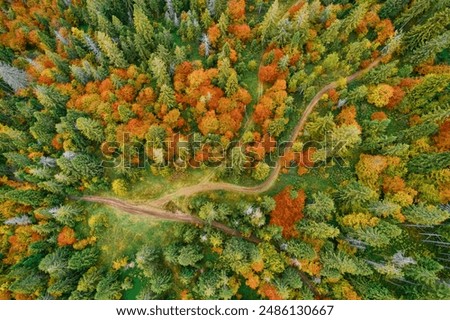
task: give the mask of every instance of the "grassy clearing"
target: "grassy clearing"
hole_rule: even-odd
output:
[[[102,264],[111,265],[113,261],[124,257],[133,258],[136,252],[144,245],[149,245],[158,247],[170,243],[172,231],[174,224],[173,222],[158,221],[149,217],[133,216],[105,206],[96,204],[87,204],[86,209],[88,213],[88,223],[91,229],[95,227],[95,234],[97,238],[97,244],[101,251],[101,256]]]
[[[214,175],[214,168],[208,168],[196,169],[190,168],[183,172],[179,171],[170,171],[169,176],[155,175],[148,169],[142,169],[147,171],[143,172],[139,180],[129,185],[128,193],[122,197],[119,197],[111,191],[101,194],[105,196],[115,197],[138,202],[147,202],[158,198],[165,194],[173,192],[183,187],[197,184]]]
[[[150,217],[140,216],[134,216],[99,204],[83,203],[87,214],[86,221],[78,225],[76,231],[80,238],[95,235],[97,240],[96,244],[100,251],[99,265],[106,266],[112,266],[114,261],[123,258],[127,258],[129,262],[133,261],[138,250],[145,245],[160,248],[167,246],[173,241],[174,228],[176,227],[176,223],[156,220]],[[147,286],[146,280],[139,270],[135,268],[126,270],[121,273],[121,278],[130,277],[134,283],[131,289],[124,292],[123,299],[132,300],[137,297],[143,288]]]

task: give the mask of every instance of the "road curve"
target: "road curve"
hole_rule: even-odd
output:
[[[282,167],[282,159],[280,158],[275,167],[271,172],[267,179],[259,185],[248,187],[222,182],[206,182],[191,186],[181,188],[174,192],[163,196],[149,203],[153,206],[160,207],[173,199],[183,196],[190,196],[198,193],[219,190],[223,191],[236,192],[248,194],[258,194],[268,191],[275,183],[278,177]],[[307,106],[293,131],[289,140],[290,142],[285,151],[286,152],[292,147],[292,143],[299,137],[304,127],[309,116],[324,94],[330,90],[336,88],[339,84],[338,80],[331,83],[323,87],[314,97]],[[346,82],[349,83],[366,73],[378,65],[383,57],[380,57],[375,60],[367,67],[354,73],[346,78]]]

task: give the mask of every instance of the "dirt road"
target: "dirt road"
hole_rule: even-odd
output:
[[[104,204],[109,206],[134,215],[147,216],[166,221],[172,221],[200,226],[208,225],[208,223],[195,216],[190,215],[179,212],[173,212],[159,208],[146,205],[137,205],[117,199],[98,196],[83,196],[85,197],[75,199],[90,202]],[[231,228],[219,222],[213,221],[209,225],[231,236],[241,238],[256,244],[262,243],[262,240],[252,235],[248,237],[244,236],[240,231]],[[304,283],[313,292],[316,297],[320,297],[320,294],[308,277],[304,272],[297,270],[300,277]]]
[[[85,196],[79,199],[84,201],[104,204],[121,210],[122,211],[137,215],[143,215],[150,216],[159,220],[172,221],[202,226],[208,225],[207,222],[197,217],[180,212],[174,212],[148,205],[140,205],[134,204],[117,199],[98,196]],[[210,226],[222,231],[227,234],[236,237],[244,238],[247,240],[257,244],[261,242],[261,240],[253,236],[247,237],[243,236],[240,232],[221,223],[213,221]]]
[[[151,202],[152,206],[161,207],[169,201],[178,197],[189,196],[203,192],[223,190],[222,191],[236,192],[248,194],[258,194],[268,191],[275,183],[282,167],[281,158],[280,158],[275,167],[271,172],[267,179],[262,183],[256,186],[250,187],[246,187],[228,183],[218,182],[206,182],[191,186],[181,188],[175,192],[171,193]],[[299,121],[293,131],[289,140],[291,144],[286,147],[286,152],[292,147],[292,143],[299,137],[304,127],[309,116],[324,94],[330,90],[335,88],[339,85],[338,81],[335,81],[323,87],[314,97],[306,107]],[[358,71],[346,78],[346,82],[349,83],[366,73],[378,65],[382,58],[380,57],[372,62],[371,64],[364,69]]]

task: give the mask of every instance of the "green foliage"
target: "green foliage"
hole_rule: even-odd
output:
[[[253,173],[253,177],[257,180],[261,181],[265,180],[268,176],[270,172],[270,167],[267,163],[263,162],[261,162],[256,165],[256,166]]]
[[[313,220],[319,221],[330,220],[335,212],[336,210],[333,199],[326,194],[322,192],[314,193],[312,197],[313,203],[306,205],[305,211],[305,215],[309,218]]]
[[[82,133],[84,135],[90,140],[97,142],[101,142],[104,140],[104,136],[103,131],[101,124],[97,121],[89,118],[78,118],[76,121],[76,128],[80,130]]]
[[[68,262],[68,265],[69,269],[76,270],[81,270],[86,269],[92,266],[97,260],[98,256],[98,252],[96,248],[88,248],[74,253],[70,258]]]
[[[442,153],[427,153],[421,154],[411,159],[408,163],[408,168],[410,172],[415,173],[429,173],[432,171],[442,169],[448,167],[450,164],[450,152],[446,152]]]
[[[393,19],[399,15],[408,4],[410,0],[386,0],[379,12],[379,14],[380,18],[384,19],[388,18],[392,20]]]
[[[99,44],[100,47],[104,53],[116,67],[121,68],[127,67],[127,63],[123,54],[117,45],[108,35],[103,32],[98,31],[100,32],[97,32],[97,37]]]
[[[450,31],[446,31],[427,42],[423,45],[418,48],[416,48],[410,58],[411,63],[417,65],[426,61],[430,59],[434,59],[438,53],[442,52],[442,51],[450,46]]]
[[[359,182],[353,181],[342,188],[338,194],[337,198],[341,205],[341,208],[348,212],[352,211],[353,212],[366,211],[367,205],[374,201],[378,200],[378,196],[375,191],[364,185]]]
[[[440,224],[449,218],[450,218],[450,214],[446,211],[435,207],[436,206],[420,204],[418,205],[411,206],[406,209],[404,213],[408,221],[414,224],[427,225],[436,225]]]
[[[413,27],[405,36],[404,40],[407,46],[407,49],[411,49],[419,47],[423,45],[427,42],[445,32],[448,24],[450,24],[450,8],[445,8],[443,11],[437,12],[434,16],[430,18],[423,24],[418,25]]]
[[[203,255],[200,250],[200,247],[193,245],[187,245],[179,249],[178,262],[181,266],[195,266],[203,257]]]
[[[21,204],[28,205],[35,207],[39,206],[43,203],[45,195],[42,191],[32,190],[23,190],[15,189],[17,190],[12,190],[7,192],[4,196],[7,199]]]
[[[122,297],[121,289],[121,285],[117,278],[117,274],[113,273],[109,273],[99,281],[96,288],[95,299],[100,300],[118,300]]]
[[[338,236],[340,232],[339,229],[332,226],[324,222],[319,222],[304,220],[302,220],[296,227],[299,232],[304,234],[311,238],[318,239],[325,239],[334,238]]]
[[[341,251],[333,251],[329,249],[325,249],[325,251],[321,253],[321,260],[324,266],[321,272],[322,275],[327,277],[334,278],[339,278],[343,275],[347,274],[354,275],[371,275],[372,271],[366,263],[357,258],[351,256]]]
[[[82,217],[81,215],[83,211],[80,207],[68,204],[58,208],[54,214],[55,219],[59,222],[63,224],[71,227],[75,226],[76,222],[79,221]]]
[[[287,243],[287,247],[286,252],[294,258],[300,260],[312,260],[316,257],[316,253],[311,245],[304,242],[302,242],[295,240],[291,240]]]

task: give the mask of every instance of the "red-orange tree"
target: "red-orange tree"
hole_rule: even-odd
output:
[[[271,213],[270,224],[281,226],[283,228],[282,233],[285,238],[289,238],[294,237],[298,235],[298,233],[295,229],[295,223],[303,218],[303,211],[305,203],[306,196],[303,190],[298,191],[295,198],[292,197],[292,187],[286,187],[283,191],[274,197],[276,203],[276,207]]]

